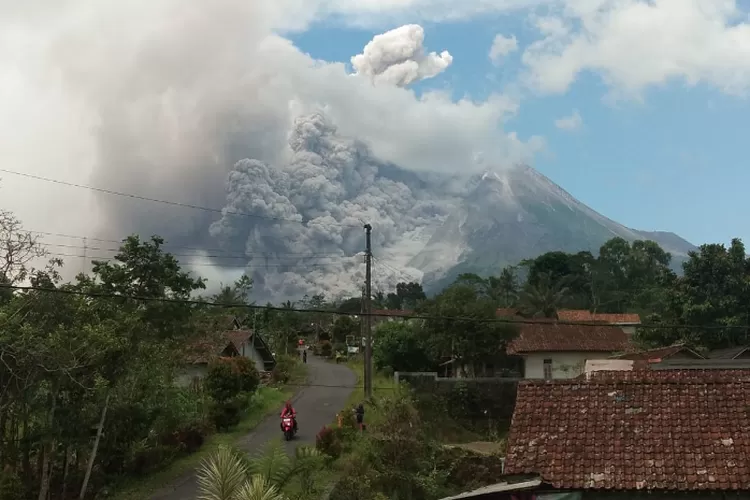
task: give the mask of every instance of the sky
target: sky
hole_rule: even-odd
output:
[[[736,19],[725,18],[715,37],[726,37],[727,63],[723,69],[711,68],[711,60],[691,53],[694,46],[713,42],[704,31],[672,28],[684,37],[670,40],[669,25],[659,25],[660,20],[695,14],[695,23],[716,23],[710,14],[711,6],[720,7],[722,2],[678,1],[650,1],[653,11],[664,9],[663,15],[645,10],[629,19],[612,14],[612,24],[636,39],[649,26],[653,27],[640,42],[644,50],[601,37],[595,52],[612,43],[612,58],[603,68],[585,67],[561,92],[537,93],[519,87],[525,68],[524,55],[539,38],[531,8],[450,21],[423,23],[425,44],[430,52],[448,50],[453,57],[452,65],[435,77],[418,83],[417,92],[435,89],[448,90],[456,98],[484,99],[493,92],[507,92],[519,99],[519,111],[505,123],[506,129],[517,131],[519,137],[543,136],[545,148],[534,157],[533,166],[592,208],[625,225],[636,229],[673,231],[695,244],[750,238],[750,226],[740,202],[750,177],[747,167],[749,102],[746,93],[750,80],[750,2],[723,2],[727,9],[736,8]],[[347,26],[341,22],[326,20],[291,38],[298,47],[315,58],[348,63],[352,47],[363,46],[379,33],[371,28]],[[641,55],[648,60],[650,48],[662,59],[652,73],[630,66]],[[728,89],[718,73],[738,82],[739,88]],[[610,83],[608,71],[621,73],[619,85]],[[645,6],[648,2],[618,2],[632,8]],[[493,59],[492,44],[499,35],[500,39]],[[658,46],[667,42],[681,47],[663,48]]]
[[[188,5],[178,0],[131,0],[130,2],[90,2],[86,0],[0,0],[0,208],[15,212],[31,230],[118,240],[134,231],[165,235],[176,244],[199,241],[205,247],[212,219],[209,215],[18,176],[17,172],[189,204],[220,208],[243,202],[246,209],[283,214],[296,208],[269,202],[284,199],[278,186],[290,180],[282,176],[264,181],[252,189],[265,189],[263,207],[240,196],[249,190],[237,184],[228,188],[234,165],[243,158],[262,162],[249,164],[254,176],[266,171],[263,165],[303,165],[313,172],[318,151],[311,141],[295,149],[289,145],[290,134],[300,140],[323,139],[335,161],[355,161],[358,158],[393,163],[404,169],[428,175],[500,170],[518,162],[531,165],[601,214],[635,229],[672,231],[698,245],[705,242],[728,243],[732,237],[750,238],[742,202],[750,175],[746,168],[750,86],[750,0],[216,0]],[[353,195],[345,183],[311,189],[302,204],[320,215],[321,206],[330,206],[344,190],[352,204],[348,213],[325,215],[338,224],[345,218],[367,217],[375,186],[367,184]],[[395,234],[409,231],[390,219],[384,223]],[[369,150],[362,156],[359,147],[341,135],[361,141]],[[326,120],[295,120],[321,112]],[[346,150],[349,160],[340,160],[336,151]],[[51,239],[54,244],[72,243],[71,239]],[[317,173],[319,180],[336,173]],[[313,230],[302,239],[313,241]]]

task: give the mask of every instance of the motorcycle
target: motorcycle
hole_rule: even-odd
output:
[[[294,436],[295,432],[294,427],[294,421],[292,417],[288,416],[284,416],[282,419],[282,429],[286,441],[290,441]]]

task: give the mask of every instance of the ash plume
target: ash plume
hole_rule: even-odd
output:
[[[3,138],[0,161],[18,171],[163,200],[215,208],[238,205],[253,213],[299,217],[304,224],[274,224],[225,216],[218,221],[215,213],[133,201],[126,198],[4,176],[0,185],[3,207],[14,211],[30,229],[118,240],[132,233],[162,235],[169,244],[211,249],[217,247],[216,235],[234,252],[274,250],[306,254],[337,253],[360,265],[354,253],[363,249],[360,217],[376,227],[373,244],[380,255],[401,266],[416,252],[444,197],[444,178],[476,168],[473,159],[480,152],[493,164],[510,164],[533,153],[535,145],[501,129],[504,121],[518,110],[517,100],[497,93],[480,102],[452,99],[449,92],[416,93],[395,85],[374,85],[366,78],[353,77],[343,62],[314,60],[280,34],[303,29],[318,16],[320,3],[298,0],[267,2],[218,0],[187,9],[177,0],[135,0],[118,4],[70,0],[48,9],[49,2],[0,0],[0,11],[11,13],[0,20],[0,47],[0,134]],[[265,273],[261,289],[277,290],[325,287],[338,288],[336,275],[311,266],[303,278],[283,274],[278,264],[275,273]],[[197,258],[182,260],[197,273],[229,283],[240,271],[241,260]],[[422,48],[422,34],[405,44],[405,60],[416,61],[420,79],[436,72]],[[346,140],[309,117],[318,109],[345,134],[361,141]],[[49,243],[82,244],[77,241],[48,239]],[[80,262],[70,259],[72,273],[80,269]],[[381,58],[381,64],[399,65],[395,59]],[[357,228],[340,227],[343,221],[351,221]],[[249,270],[266,262],[248,261]],[[243,190],[257,194],[242,197]]]
[[[384,83],[402,87],[418,81],[436,76],[448,68],[453,63],[453,58],[448,51],[444,51],[439,54],[435,52],[425,53],[424,42],[424,29],[418,25],[412,24],[403,26],[375,36],[364,48],[363,53],[351,57],[351,62],[357,74],[367,76],[375,83]]]
[[[373,224],[373,245],[382,249],[397,247],[406,234],[441,221],[451,207],[449,195],[435,197],[435,192],[409,186],[384,175],[384,171],[395,173],[398,169],[377,160],[363,143],[339,135],[335,126],[321,112],[296,118],[289,140],[291,155],[287,164],[275,167],[257,160],[245,159],[238,162],[227,176],[227,200],[222,218],[211,225],[210,234],[229,248],[243,248],[248,258],[248,269],[255,279],[257,292],[269,296],[299,296],[312,291],[333,296],[357,294],[364,277],[363,253],[364,249],[363,220]],[[400,280],[391,273],[376,276],[376,284],[386,289]],[[236,213],[259,215],[264,218],[253,219]]]

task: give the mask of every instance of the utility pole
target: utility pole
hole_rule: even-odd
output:
[[[82,268],[81,273],[85,275],[87,268],[87,238],[83,237],[83,251]]]
[[[372,259],[371,236],[372,228],[370,224],[365,224],[364,227],[366,234],[366,247],[365,258],[366,268],[365,289],[364,304],[366,313],[364,318],[365,332],[365,354],[364,383],[365,395],[368,400],[372,398],[372,329],[371,284],[371,269]]]

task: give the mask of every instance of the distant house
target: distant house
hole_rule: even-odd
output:
[[[709,352],[706,357],[709,359],[722,360],[739,360],[750,359],[750,347],[746,346],[739,346],[727,348],[717,349]]]
[[[561,324],[550,320],[550,322],[519,324],[519,336],[510,342],[507,350],[508,354],[523,358],[523,377],[529,379],[561,379],[574,378],[582,374],[587,360],[605,359],[615,354],[633,350],[629,335],[617,326],[604,324],[576,325]]]
[[[611,357],[612,359],[631,360],[642,360],[656,363],[667,359],[680,360],[706,359],[704,356],[682,344],[676,344],[671,346],[630,352],[616,355]]]
[[[187,346],[185,350],[185,367],[182,374],[178,378],[178,385],[184,387],[199,384],[200,380],[205,377],[209,362],[216,357],[230,357],[241,356],[249,359],[254,362],[256,368],[260,373],[272,371],[276,362],[271,351],[261,336],[250,329],[239,328],[222,332],[208,338],[202,339]],[[242,323],[236,322],[235,325],[239,327]]]
[[[410,310],[372,310],[373,315],[371,324],[374,327],[383,323],[398,321],[406,321],[410,319],[409,317],[415,315],[415,312]]]
[[[524,381],[519,384],[516,406],[508,439],[504,475],[533,475],[539,483],[529,498],[604,499],[737,499],[750,497],[750,446],[748,402],[750,398],[750,370],[638,370],[603,372],[588,380]],[[471,497],[488,499],[513,498],[508,493]]]
[[[627,334],[632,335],[634,334],[637,326],[641,324],[640,315],[632,313],[593,313],[587,310],[557,310],[557,318],[559,321],[572,322],[586,322],[603,323],[620,326]]]

